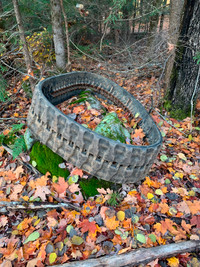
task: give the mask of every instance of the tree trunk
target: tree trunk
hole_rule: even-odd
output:
[[[70,62],[70,51],[69,36],[68,23],[67,16],[64,9],[63,0],[60,0],[62,12],[64,17],[65,27],[66,35],[67,51],[67,61],[68,67],[71,63]]]
[[[159,8],[161,4],[161,0],[154,0],[153,2],[153,6],[155,14],[156,15],[151,16],[149,30],[150,34],[152,34],[157,31],[157,29],[159,18],[159,12],[155,11],[155,9]]]
[[[32,77],[31,76],[33,76],[32,66],[32,62],[28,47],[26,39],[23,25],[22,20],[21,14],[19,9],[18,0],[12,0],[14,8],[14,10],[18,26],[20,37],[20,39],[22,43],[24,57],[27,70],[27,72],[30,76],[31,75],[29,79],[30,84],[32,92],[34,91],[34,82]]]
[[[178,118],[182,119],[190,114],[191,106],[191,100],[195,99],[197,94],[195,94],[194,89],[198,89],[196,91],[200,91],[200,82],[198,72],[199,74],[199,67],[195,61],[194,56],[199,52],[200,42],[200,4],[199,0],[185,0],[184,9],[184,13],[181,25],[180,32],[175,58],[175,62],[173,66],[170,83],[170,87],[167,93],[166,99],[171,106],[171,115]]]
[[[163,29],[164,20],[165,14],[165,8],[167,1],[168,0],[164,0],[163,3],[163,10],[160,18],[160,22],[159,31],[162,31]],[[178,0],[177,1],[178,3]]]
[[[170,23],[169,28],[169,41],[168,39],[169,53],[168,60],[166,64],[165,73],[165,79],[164,83],[165,91],[168,89],[170,81],[170,77],[172,70],[175,56],[176,46],[178,40],[180,24],[182,10],[183,8],[183,1],[181,0],[172,0],[170,4],[170,15],[169,19]],[[171,46],[171,50],[170,48]]]
[[[149,32],[148,45],[149,49],[148,49],[147,53],[150,58],[154,55],[155,52],[154,47],[155,49],[155,44],[158,42],[157,37],[157,31],[159,19],[159,11],[157,9],[161,6],[162,0],[153,0],[153,3],[152,3],[154,10],[152,10],[156,13],[150,18],[149,30]]]
[[[66,60],[64,43],[62,27],[61,14],[61,8],[60,1],[58,0],[51,0],[51,16],[52,20],[53,38],[55,51],[56,59],[56,64],[59,69],[64,69],[66,66]]]

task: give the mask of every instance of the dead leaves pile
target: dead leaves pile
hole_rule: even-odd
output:
[[[117,207],[110,207],[107,202],[113,192],[109,189],[98,188],[99,194],[85,201],[79,187],[78,180],[88,178],[81,170],[71,167],[71,173],[69,178],[66,182],[63,177],[50,177],[48,173],[41,177],[34,177],[28,174],[21,165],[14,169],[7,163],[5,150],[1,149],[2,165],[0,172],[0,201],[38,201],[55,202],[56,197],[70,202],[80,207],[80,212],[74,210],[60,209],[20,212],[20,211],[5,213],[0,216],[0,250],[1,256],[0,263],[7,261],[16,265],[25,264],[29,266],[43,266],[51,264],[60,264],[74,259],[83,260],[108,254],[123,253],[135,248],[157,246],[183,240],[199,240],[200,236],[200,188],[199,177],[200,169],[199,162],[200,158],[199,147],[200,135],[185,137],[176,129],[181,129],[186,132],[189,128],[189,122],[185,119],[181,124],[172,119],[171,121],[177,128],[170,127],[165,120],[163,121],[154,113],[153,118],[158,124],[164,137],[164,143],[161,151],[148,177],[137,187],[129,184],[123,184],[119,192],[123,199]],[[188,253],[167,259],[168,266],[184,266],[190,258]],[[150,266],[160,266],[158,261],[154,261]]]
[[[100,102],[104,110],[92,108],[90,104],[87,100],[80,103],[74,103],[82,97],[80,95],[62,103],[57,106],[63,113],[67,115],[71,114],[71,116],[75,121],[92,130],[94,130],[104,117],[105,109],[107,113],[115,112],[120,120],[123,124],[123,125],[130,133],[131,138],[126,138],[126,144],[139,145],[147,145],[149,144],[145,134],[143,130],[139,125],[140,121],[141,121],[140,114],[136,113],[134,118],[131,118],[129,113],[124,111],[123,109],[115,105],[110,103],[106,100],[101,99],[95,96]]]

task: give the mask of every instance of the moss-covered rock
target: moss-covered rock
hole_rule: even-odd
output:
[[[31,163],[34,162],[36,162],[36,167],[42,174],[46,174],[46,172],[50,172],[52,176],[54,175],[58,177],[60,176],[66,178],[69,176],[69,170],[65,169],[61,169],[58,165],[64,161],[60,156],[55,153],[50,149],[46,146],[40,143],[41,142],[36,142],[33,146],[30,155]]]
[[[118,141],[122,143],[126,143],[126,138],[130,139],[130,134],[126,128],[124,127],[123,127],[122,123],[119,119],[116,113],[112,112],[110,113],[108,113],[95,129],[95,132],[113,140]]]

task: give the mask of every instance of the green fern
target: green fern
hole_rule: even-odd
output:
[[[17,124],[13,125],[12,126],[11,130],[6,135],[2,133],[1,135],[0,133],[0,145],[4,144],[9,146],[12,148],[13,152],[13,159],[15,159],[18,155],[24,151],[26,151],[26,146],[25,141],[23,135],[21,135],[18,137],[16,136],[16,132],[17,133],[23,128],[24,124],[22,122],[21,124]]]
[[[13,151],[12,156],[13,154],[13,159],[15,159],[20,153],[21,155],[21,153],[26,151],[26,146],[25,141],[23,135],[20,135],[19,138],[16,139],[13,145]]]

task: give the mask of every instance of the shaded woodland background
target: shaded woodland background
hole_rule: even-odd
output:
[[[113,0],[89,1],[43,0],[36,0],[32,1],[18,0],[8,1],[0,0],[0,34],[1,42],[0,46],[1,92],[1,101],[6,100],[6,86],[11,77],[21,75],[29,75],[22,85],[23,89],[30,95],[36,83],[42,78],[64,72],[78,69],[73,64],[81,64],[81,69],[88,70],[87,63],[103,66],[115,74],[119,72],[134,75],[139,72],[147,75],[154,70],[159,78],[157,95],[159,95],[156,105],[164,106],[174,117],[182,119],[193,114],[199,90],[199,68],[198,61],[200,57],[199,51],[200,13],[199,1],[195,0],[190,1],[186,0],[171,1],[167,0]]]

